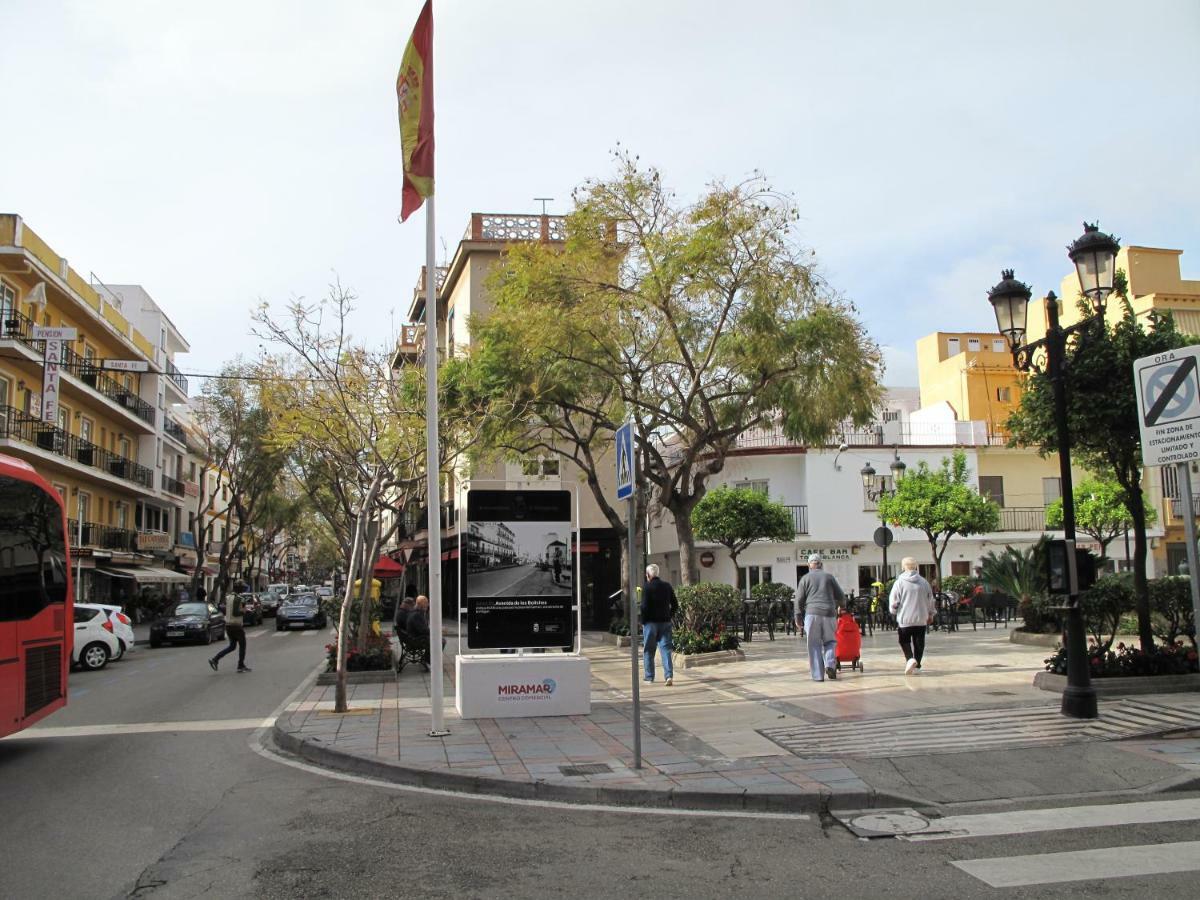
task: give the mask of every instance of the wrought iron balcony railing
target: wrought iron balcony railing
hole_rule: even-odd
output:
[[[0,406],[0,437],[21,441],[149,489],[153,487],[153,471],[126,458],[9,406]]]

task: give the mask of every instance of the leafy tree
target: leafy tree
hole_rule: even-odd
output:
[[[986,586],[999,590],[1018,601],[1018,613],[1024,621],[1025,631],[1042,632],[1051,622],[1043,617],[1042,601],[1048,589],[1045,556],[1048,538],[1044,535],[1036,543],[1019,549],[1008,545],[1001,553],[989,552],[981,559],[981,575]]]
[[[878,504],[880,517],[898,526],[916,528],[925,534],[929,543],[939,584],[941,580],[941,560],[950,538],[956,535],[966,536],[993,531],[999,526],[999,508],[995,503],[983,497],[970,484],[966,455],[961,450],[955,452],[952,458],[943,458],[938,469],[931,469],[925,461],[919,462],[915,472],[910,472],[897,483],[895,493],[881,497]]]
[[[766,495],[758,491],[722,486],[710,491],[696,505],[692,512],[692,526],[696,537],[701,540],[715,542],[727,548],[736,569],[740,553],[759,540],[789,542],[795,539],[795,527],[790,512],[783,506],[770,500]]]
[[[635,157],[617,153],[617,175],[607,180],[588,180],[576,193],[563,244],[532,242],[512,244],[490,283],[493,303],[488,315],[470,323],[477,385],[514,412],[484,424],[491,447],[513,454],[551,452],[577,464],[609,524],[623,535],[623,517],[604,494],[614,432],[628,416],[635,422],[639,470],[650,491],[638,493],[643,513],[648,502],[672,512],[680,547],[682,581],[689,585],[698,579],[691,514],[741,434],[763,423],[779,421],[789,438],[815,443],[824,440],[847,418],[859,423],[869,420],[880,396],[881,353],[857,319],[855,309],[827,286],[814,270],[811,253],[799,247],[791,232],[798,210],[757,175],[739,184],[714,184],[693,204],[680,203],[662,184],[658,171],[640,167]]]
[[[1124,489],[1114,481],[1107,479],[1087,479],[1074,486],[1073,492],[1076,526],[1078,530],[1093,538],[1100,546],[1101,563],[1107,559],[1107,546],[1130,527],[1131,515],[1124,502]],[[1047,525],[1052,528],[1062,528],[1064,519],[1062,498],[1058,498],[1048,505],[1045,511]],[[1156,511],[1147,499],[1143,499],[1147,525],[1152,525],[1156,519]]]
[[[1146,535],[1149,513],[1142,486],[1143,473],[1133,368],[1134,360],[1185,346],[1189,340],[1177,330],[1170,314],[1152,317],[1148,324],[1138,318],[1128,300],[1125,273],[1117,270],[1113,295],[1121,305],[1122,315],[1114,324],[1089,328],[1068,351],[1064,380],[1072,458],[1093,472],[1114,479],[1121,488],[1134,531],[1134,588],[1140,645],[1146,653],[1154,647],[1146,569],[1148,546]],[[1032,374],[1025,381],[1020,407],[1011,414],[1007,422],[1012,445],[1036,447],[1043,456],[1058,452],[1052,382],[1046,375]]]

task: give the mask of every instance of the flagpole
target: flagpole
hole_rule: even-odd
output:
[[[430,624],[430,664],[431,738],[448,734],[444,726],[443,703],[441,545],[439,463],[439,408],[437,388],[438,345],[437,332],[437,281],[435,251],[435,229],[434,196],[425,198],[426,214],[426,292],[425,316],[426,408],[427,440],[426,447]]]

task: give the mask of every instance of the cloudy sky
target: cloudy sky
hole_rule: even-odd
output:
[[[565,212],[572,187],[612,171],[610,151],[618,142],[658,167],[679,195],[692,198],[712,179],[737,179],[758,168],[796,198],[802,213],[801,234],[833,284],[856,302],[872,335],[888,348],[889,384],[915,384],[914,341],[928,331],[994,328],[984,292],[1008,265],[1039,291],[1055,288],[1071,267],[1063,249],[1092,218],[1128,243],[1184,249],[1184,277],[1200,278],[1200,8],[1195,0],[989,2],[572,0],[441,0],[435,3],[439,239],[451,253],[474,212],[534,212],[534,197],[554,197],[550,212]],[[401,177],[393,79],[420,0],[212,0],[190,4],[152,0],[0,0],[6,133],[0,160],[0,211],[18,213],[76,268],[110,283],[142,283],[193,345],[184,372],[210,373],[234,353],[256,353],[248,312],[257,303],[321,296],[335,275],[359,294],[356,332],[383,341],[404,317],[423,258],[423,215],[397,225]]]

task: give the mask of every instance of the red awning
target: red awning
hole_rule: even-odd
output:
[[[444,551],[441,555],[442,561],[447,561],[459,558],[459,551],[457,547],[448,551]]]
[[[578,552],[583,553],[600,553],[599,542],[597,541],[585,541],[579,543],[578,548],[579,546]]]
[[[375,577],[383,578],[396,577],[403,573],[405,569],[404,565],[386,556],[381,556],[374,567],[373,573]]]

